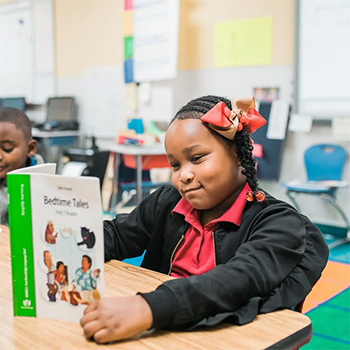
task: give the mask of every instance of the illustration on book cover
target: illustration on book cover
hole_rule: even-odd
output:
[[[65,185],[58,186],[51,192],[47,189],[53,186],[47,186],[45,192],[42,192],[41,201],[37,195],[32,200],[32,205],[37,211],[41,203],[40,216],[36,214],[33,223],[33,236],[39,233],[41,239],[34,239],[34,263],[37,267],[35,276],[36,292],[37,316],[49,317],[50,309],[54,309],[61,313],[69,311],[69,307],[79,309],[100,299],[103,294],[103,245],[102,222],[95,207],[94,198],[86,190],[86,182],[83,186],[81,181],[71,181],[69,188]],[[32,181],[31,187],[34,191],[38,183]],[[77,311],[76,319],[82,315],[82,311]],[[50,177],[44,179],[50,182]]]

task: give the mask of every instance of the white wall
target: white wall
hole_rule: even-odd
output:
[[[26,0],[17,2],[0,3],[0,89],[0,95],[4,97],[19,96],[24,96],[28,102],[35,103],[45,103],[48,97],[55,94],[55,76],[54,71],[55,63],[54,59],[53,16],[53,0]]]
[[[180,70],[177,77],[173,82],[167,81],[152,84],[153,86],[173,89],[172,110],[174,115],[179,108],[193,98],[208,94],[215,94],[227,96],[238,96],[251,95],[253,86],[279,86],[281,90],[281,98],[291,101],[293,93],[293,66],[276,66],[275,67],[245,68],[215,70]],[[310,133],[287,132],[286,137],[279,181],[260,181],[261,186],[273,195],[290,203],[289,199],[285,194],[285,190],[279,183],[295,179],[306,179],[306,174],[303,162],[303,155],[306,148],[314,143],[340,143],[332,136],[331,125],[320,125],[315,122]],[[341,218],[327,202],[317,197],[304,195],[299,198],[302,211],[311,218],[319,222],[330,223],[342,225]],[[70,94],[77,96],[78,102],[83,100],[83,78],[58,78],[58,92],[63,95]],[[350,221],[350,188],[338,190],[338,198]],[[345,168],[343,179],[350,181],[350,162],[348,158]],[[348,151],[350,156],[350,143],[341,143]],[[164,120],[164,116],[159,114],[155,119]],[[142,115],[142,105],[139,111]]]

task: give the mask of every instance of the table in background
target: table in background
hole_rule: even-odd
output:
[[[125,154],[126,155],[132,155],[136,157],[136,204],[140,204],[142,197],[142,156],[163,155],[165,154],[165,150],[164,145],[160,143],[151,146],[141,145],[133,145],[117,144],[113,142],[107,142],[99,141],[97,146],[101,149],[104,149],[114,153],[114,189],[112,195],[116,194],[118,183],[118,170],[120,162],[119,159],[119,155]]]
[[[190,332],[175,332],[163,331],[147,332],[142,336],[131,340],[123,341],[113,345],[100,345],[85,339],[82,328],[77,324],[43,318],[21,317],[13,317],[9,235],[6,231],[0,234],[0,278],[1,282],[0,325],[0,348],[8,350],[75,349],[128,349],[132,350],[153,349],[235,349],[246,350],[271,349],[295,349],[309,341],[311,336],[312,329],[310,319],[305,315],[288,310],[283,310],[258,316],[253,322],[243,326],[236,326],[223,323],[215,327],[205,328]],[[134,295],[138,292],[148,292],[153,290],[164,281],[171,279],[169,276],[116,261],[105,264],[106,297]]]
[[[53,162],[58,163],[60,154],[57,158],[53,158],[50,154],[50,147],[57,146],[61,148],[64,146],[72,146],[76,144],[78,139],[81,135],[81,132],[78,130],[62,130],[44,131],[34,128],[33,127],[32,132],[33,138],[37,140],[42,146],[40,152],[41,156],[43,157],[45,162]]]

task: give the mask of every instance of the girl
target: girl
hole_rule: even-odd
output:
[[[320,276],[328,258],[328,249],[320,232],[306,217],[298,213],[292,206],[275,198],[258,188],[255,165],[249,133],[266,122],[254,108],[254,101],[237,101],[234,110],[229,100],[214,96],[206,96],[191,101],[179,111],[171,122],[166,135],[165,144],[167,156],[172,168],[172,185],[162,187],[145,199],[131,214],[117,215],[116,219],[104,223],[106,261],[141,255],[146,248],[142,267],[179,277],[164,283],[153,292],[125,298],[105,298],[87,307],[81,322],[85,335],[100,343],[131,337],[149,328],[190,329],[200,325],[214,325],[224,320],[238,324],[243,324],[252,321],[258,313],[265,313],[284,308],[300,310],[304,299]]]

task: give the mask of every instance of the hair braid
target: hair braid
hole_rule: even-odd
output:
[[[250,138],[248,132],[244,129],[236,134],[233,141],[224,138],[228,142],[232,144],[232,142],[236,143],[238,158],[240,159],[242,167],[242,174],[246,176],[247,181],[252,191],[255,192],[258,186],[258,182],[256,174],[256,161],[253,157],[252,153],[253,147],[250,142]],[[232,105],[230,100],[222,97],[212,95],[208,95],[192,100],[180,109],[170,123],[170,124],[176,119],[199,119],[219,102],[224,102],[227,107],[232,111]],[[214,132],[210,128],[209,131]]]

